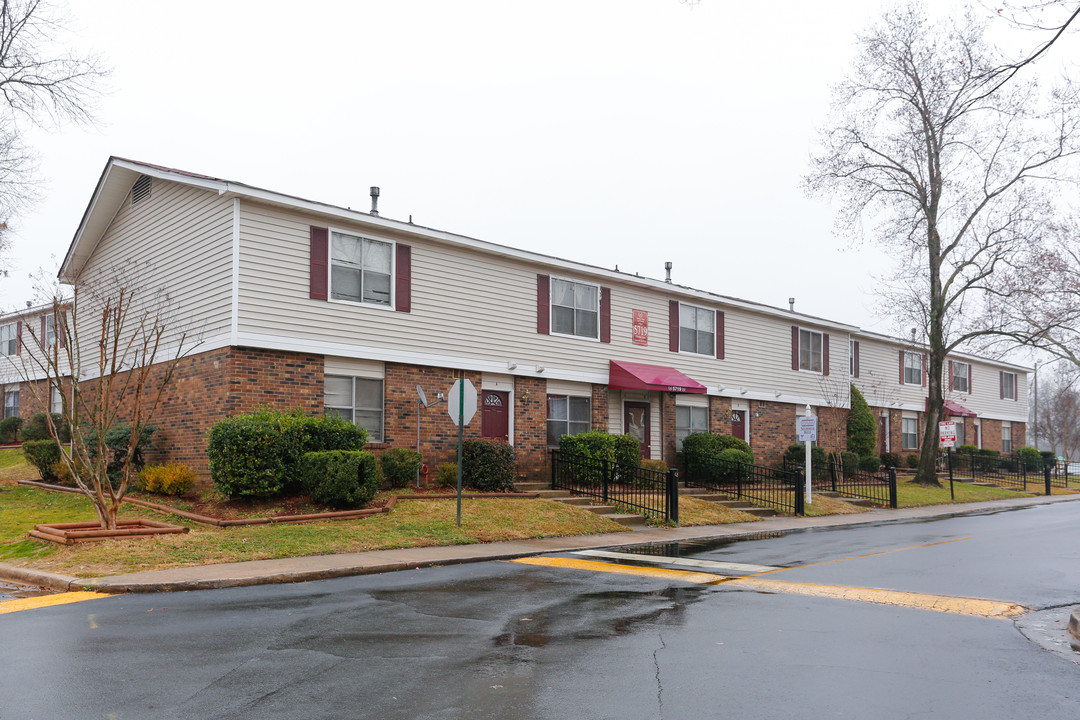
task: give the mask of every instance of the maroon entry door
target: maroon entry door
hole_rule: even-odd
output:
[[[509,392],[500,391],[484,390],[481,394],[482,407],[481,432],[482,437],[497,440],[508,441],[509,427]]]
[[[636,402],[626,402],[624,406],[624,432],[637,438],[641,443],[642,459],[650,459],[650,445],[649,440],[651,436],[650,427],[650,403]]]
[[[746,441],[746,411],[740,410],[733,410],[731,413],[731,436]]]
[[[879,415],[877,419],[878,429],[878,452],[879,456],[883,454],[887,451],[887,437],[886,418]]]

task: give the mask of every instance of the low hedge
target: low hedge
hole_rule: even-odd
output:
[[[577,481],[598,487],[603,481],[601,464],[588,461],[606,461],[612,465],[611,469],[614,473],[632,477],[641,465],[641,445],[638,439],[630,435],[617,435],[599,431],[591,431],[575,435],[563,435],[559,440],[560,451],[568,455],[587,460],[577,473]]]
[[[24,422],[21,418],[13,416],[0,420],[0,443],[13,443],[17,441],[20,428]]]
[[[364,451],[324,451],[306,453],[301,458],[299,473],[304,489],[315,501],[337,508],[357,507],[368,503],[375,497],[379,484],[376,459],[373,453]]]
[[[515,455],[513,446],[506,442],[475,439],[463,441],[462,450],[462,484],[486,492],[514,492],[514,480],[516,469]]]
[[[900,454],[893,452],[886,452],[881,454],[880,459],[882,466],[889,467],[895,468],[902,467]]]
[[[1040,453],[1035,447],[1027,446],[1022,446],[1017,450],[1016,454],[1019,460],[1023,462],[1025,469],[1030,470],[1041,469],[1042,465],[1042,457]]]
[[[41,439],[43,440],[23,441],[22,448],[26,460],[38,470],[43,480],[50,481],[55,481],[59,479],[54,470],[54,466],[61,461],[61,453],[59,445],[53,439]]]
[[[805,446],[802,444],[792,444],[787,447],[784,454],[784,466],[790,468],[805,465]],[[811,461],[814,473],[823,472],[825,467],[828,463],[828,455],[822,446],[813,445],[811,448]]]
[[[852,451],[842,451],[840,455],[842,470],[844,477],[851,477],[860,467],[860,458],[858,454]]]
[[[881,466],[881,459],[876,455],[868,455],[860,458],[859,461],[859,468],[864,471],[875,473],[879,471]]]
[[[692,433],[682,440],[682,456],[687,476],[689,480],[709,479],[727,472],[727,463],[721,460],[721,455],[728,450],[736,450],[749,457],[749,464],[753,464],[753,454],[749,445],[744,441],[729,435],[710,433]]]
[[[378,458],[382,473],[382,482],[390,488],[403,488],[416,481],[422,460],[421,454],[415,450],[404,448],[394,448],[383,451]]]
[[[753,455],[749,452],[736,447],[729,447],[718,452],[713,463],[716,479],[729,482],[737,480],[740,475],[745,475],[749,467],[753,465]]]
[[[299,411],[289,413],[265,409],[249,414],[227,418],[216,423],[209,429],[207,452],[211,475],[216,487],[228,497],[269,497],[300,489],[300,460],[308,452],[345,451],[360,451],[367,442],[367,431],[335,415],[307,416]]]
[[[31,415],[20,428],[20,435],[23,441],[47,440],[51,438],[46,412],[39,412]],[[71,438],[66,418],[62,415],[57,413],[51,414],[54,427],[56,428],[61,442],[69,442]]]
[[[137,487],[143,491],[173,496],[183,496],[193,487],[196,479],[196,474],[189,466],[179,463],[171,463],[166,465],[151,465],[144,467],[138,476]]]

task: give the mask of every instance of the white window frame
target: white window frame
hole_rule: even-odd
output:
[[[396,264],[397,254],[395,241],[369,234],[364,234],[349,230],[330,227],[328,231],[327,252],[327,278],[328,298],[329,302],[393,311],[396,307]],[[389,299],[389,304],[363,300],[363,255],[361,262],[361,300],[334,297],[333,278],[334,259],[333,254],[333,239],[335,234],[365,241],[380,243],[390,246]]]
[[[971,364],[957,361],[953,361],[952,366],[952,374],[951,385],[954,392],[970,393]],[[966,372],[962,378],[957,375],[957,369],[961,367],[966,368]],[[961,389],[957,385],[957,379],[962,379],[965,387]]]
[[[1016,373],[1007,371],[1002,371],[1002,391],[1003,399],[1014,401],[1018,399],[1018,386]],[[1011,394],[1010,391],[1010,383],[1011,385]]]
[[[550,276],[548,309],[549,315],[549,333],[555,336],[587,340],[599,342],[601,318],[600,308],[601,300],[601,288],[599,284],[591,283],[562,277]],[[575,314],[575,329],[576,327],[576,311],[589,312],[596,312],[596,335],[560,332],[556,330],[555,313],[555,285],[559,282],[593,288],[595,292],[595,309],[579,308],[575,305],[572,309]],[[568,308],[565,304],[557,307]]]
[[[1012,425],[1010,421],[1002,421],[1002,453],[1013,453]]]
[[[369,435],[369,443],[383,443],[385,438],[385,379],[349,375],[327,374],[324,378],[324,389],[326,379],[346,379],[350,381],[350,406],[338,405],[327,405],[324,391],[324,408],[328,411],[333,411],[340,415],[350,422],[356,424],[356,411],[371,412],[378,412],[380,419],[377,437],[372,428],[367,428]],[[381,399],[379,408],[369,407],[358,407],[356,403],[356,386],[358,382],[379,382],[381,391],[380,395]],[[343,411],[348,411],[347,417]]]
[[[922,386],[923,368],[923,354],[910,351],[904,351],[904,385]],[[909,380],[909,373],[914,376],[914,380]]]
[[[546,395],[546,408],[545,437],[549,447],[558,447],[558,439],[565,435],[577,435],[592,430],[592,415],[591,396],[555,393]],[[586,420],[571,420],[570,415],[570,409],[573,404],[579,406],[584,403]],[[558,403],[565,403],[565,418],[552,418],[552,402]],[[565,424],[566,432],[554,434],[554,443],[552,443],[552,423],[560,423]]]
[[[903,417],[901,420],[901,449],[907,451],[917,451],[919,439],[919,426],[917,418]],[[909,446],[908,442],[909,435],[914,440],[914,444]],[[909,432],[909,424],[913,424],[913,429]]]
[[[715,357],[717,340],[716,333],[716,310],[680,302],[679,307],[679,352],[710,357]],[[706,332],[713,339],[707,351],[696,349],[692,350],[684,348],[682,333],[684,329],[689,330],[695,333],[695,346],[700,338],[701,334]],[[694,309],[695,327],[690,327],[683,324],[683,308]],[[709,329],[706,331],[696,326],[701,313],[709,313]]]
[[[849,338],[849,376],[854,377],[855,375],[855,345],[856,341]]]
[[[4,394],[4,408],[3,415],[5,419],[11,417],[19,417],[19,408],[20,392],[18,387],[11,389],[5,389]]]
[[[676,414],[675,435],[677,451],[681,451],[684,438],[691,434],[708,432],[709,424],[709,406],[683,405],[676,404]]]
[[[798,345],[799,371],[822,375],[824,370],[824,333],[820,331],[800,327],[798,331],[799,341]],[[813,363],[815,355],[813,347],[813,341],[815,335],[818,339],[818,347],[817,356],[819,368],[815,370],[813,367]],[[808,358],[808,367],[804,365],[804,335],[805,333],[809,347],[807,352]]]
[[[7,356],[14,356],[18,354],[18,323],[14,322],[9,324],[0,325],[0,354]],[[10,333],[10,337],[6,336]]]
[[[54,385],[50,387],[50,412],[54,414],[61,414],[63,411],[63,400],[61,388]]]

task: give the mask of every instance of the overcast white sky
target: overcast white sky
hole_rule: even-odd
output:
[[[854,33],[880,13],[880,0],[815,3],[787,0],[762,3],[704,0],[694,8],[675,0],[503,2],[458,1],[248,2],[191,0],[179,3],[74,0],[69,6],[78,46],[102,52],[113,69],[94,129],[71,128],[32,135],[42,160],[43,200],[16,221],[11,277],[0,282],[0,305],[10,309],[32,298],[28,275],[40,268],[55,272],[110,154],[202,173],[343,206],[368,210],[368,186],[381,186],[381,215],[511,246],[660,278],[671,260],[675,282],[785,308],[790,295],[801,311],[892,333],[892,321],[878,319],[873,276],[888,267],[879,250],[849,245],[832,234],[833,210],[825,201],[805,199],[800,187],[816,128],[825,122],[831,84],[841,80],[852,58]]]

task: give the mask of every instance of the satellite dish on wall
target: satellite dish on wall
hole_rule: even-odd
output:
[[[424,391],[420,384],[416,385],[416,390],[420,399],[421,403],[426,407],[428,406],[428,402]]]

